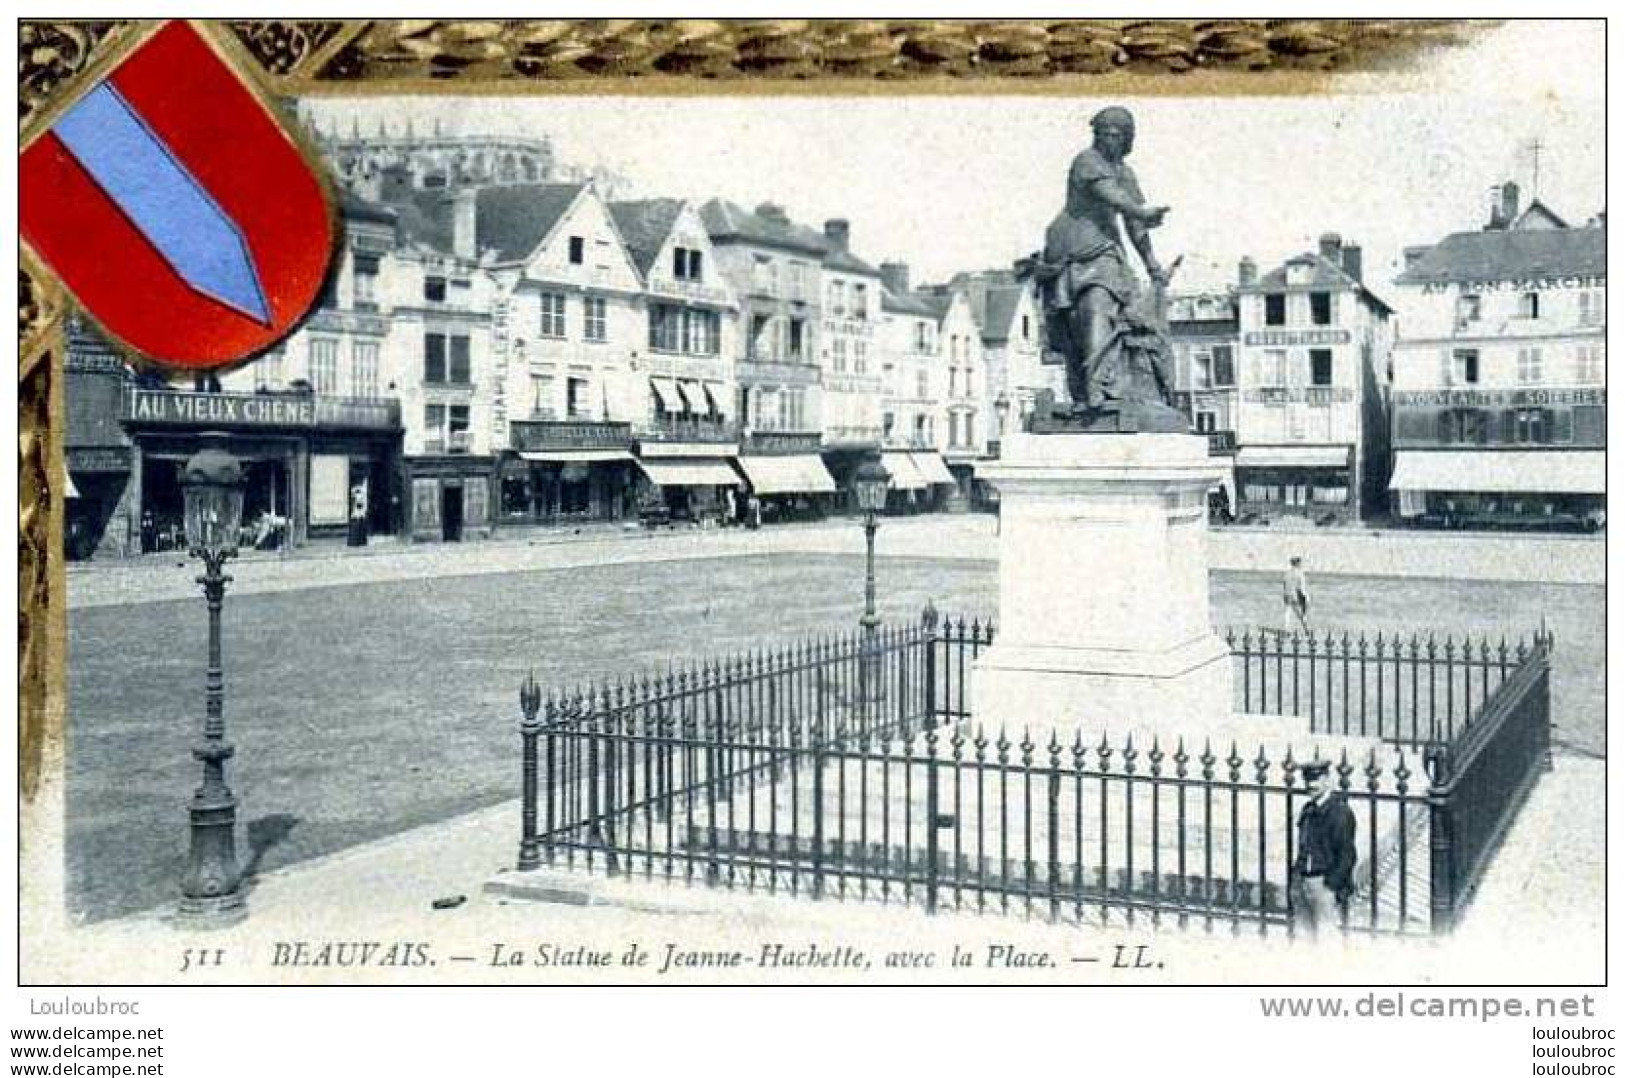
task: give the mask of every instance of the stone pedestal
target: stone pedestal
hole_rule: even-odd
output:
[[[1004,441],[1001,460],[978,471],[1000,494],[1000,606],[996,642],[974,665],[972,715],[985,727],[1059,734],[1066,744],[1079,726],[1094,742],[1107,733],[1115,743],[1131,732],[1147,746],[1154,734],[1170,745],[1177,735],[1199,745],[1204,734],[1232,728],[1234,711],[1229,650],[1210,622],[1206,540],[1208,491],[1220,481],[1224,468],[1209,457],[1206,438],[1185,434],[1017,434]]]

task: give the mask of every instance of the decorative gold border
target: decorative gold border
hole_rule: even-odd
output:
[[[887,20],[601,20],[251,20],[214,24],[213,40],[259,76],[260,90],[273,95],[416,93],[732,93],[1097,92],[1114,76],[1145,76],[1139,92],[1211,92],[1191,78],[1207,71],[1246,76],[1243,92],[1303,92],[1306,79],[1340,71],[1402,70],[1425,50],[1465,44],[1490,24],[1457,20],[1325,20],[1281,19],[1005,21]],[[28,801],[60,751],[65,683],[65,576],[60,545],[63,517],[62,292],[43,270],[25,262],[19,275],[19,694],[20,785]],[[23,145],[143,35],[150,22],[24,20],[19,23],[19,119]]]

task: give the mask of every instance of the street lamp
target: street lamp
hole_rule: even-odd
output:
[[[875,701],[871,699],[871,687],[878,688],[880,681],[876,667],[875,640],[880,620],[876,608],[875,543],[879,513],[884,509],[891,477],[876,455],[865,459],[854,472],[851,482],[855,500],[864,514],[866,550],[865,605],[860,624],[863,630],[862,657],[859,666],[860,683],[859,690],[866,722],[871,719]]]
[[[863,512],[867,551],[865,609],[860,623],[868,635],[872,635],[879,624],[876,607],[875,568],[874,559],[875,537],[878,526],[878,514],[884,509],[891,479],[891,475],[875,456],[865,459],[853,473],[852,488],[856,502]]]
[[[225,763],[235,750],[224,738],[221,614],[225,586],[232,578],[222,571],[224,562],[237,554],[242,507],[242,469],[239,461],[220,444],[226,436],[218,433],[201,434],[202,448],[185,462],[182,478],[185,532],[189,554],[203,560],[204,572],[196,581],[203,585],[209,620],[205,700],[206,707],[202,737],[191,754],[203,764],[203,778],[190,803],[190,853],[182,884],[181,912],[184,918],[204,924],[235,920],[244,910],[240,873],[235,851],[236,801],[225,781]]]

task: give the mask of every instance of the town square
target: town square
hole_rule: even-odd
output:
[[[75,109],[29,167],[84,170],[195,293],[266,335],[308,285],[310,306],[245,361],[164,366],[137,354],[174,325],[71,311],[62,320],[66,693],[61,832],[44,879],[61,899],[43,920],[90,950],[32,959],[92,980],[130,940],[142,975],[197,982],[260,976],[373,980],[905,980],[938,970],[969,981],[1369,979],[1378,968],[1426,978],[1593,977],[1604,915],[1606,227],[1599,102],[1409,90],[1338,97],[875,97],[871,99],[308,94],[276,100],[331,207],[332,261],[319,281],[254,251],[259,207],[241,208],[249,288],[232,258],[198,264],[86,137],[96,114]],[[94,286],[41,213],[24,238],[83,291]]]

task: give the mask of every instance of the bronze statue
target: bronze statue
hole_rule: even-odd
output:
[[[1017,264],[1019,274],[1033,277],[1041,290],[1048,350],[1064,357],[1071,406],[1035,415],[1033,430],[1185,432],[1189,424],[1172,406],[1171,349],[1164,332],[1162,307],[1168,276],[1154,254],[1149,231],[1163,223],[1168,207],[1148,205],[1126,160],[1134,145],[1134,119],[1126,109],[1110,106],[1092,117],[1093,145],[1076,156],[1070,167],[1065,208],[1048,227],[1043,252]],[[1146,298],[1129,264],[1119,229],[1119,219],[1153,284],[1152,295]]]

